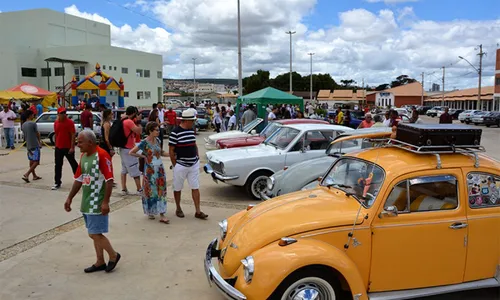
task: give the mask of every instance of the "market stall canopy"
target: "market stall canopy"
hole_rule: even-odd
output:
[[[249,103],[258,104],[284,104],[299,105],[303,111],[303,98],[295,96],[290,94],[271,87],[268,87],[252,93],[238,98],[238,104],[241,103],[251,104]]]
[[[54,92],[51,92],[42,88],[36,86],[25,82],[8,89],[8,91],[21,91],[27,94],[36,96],[41,97],[43,97],[54,94]]]
[[[0,100],[2,103],[7,102],[11,99],[20,100],[22,100],[39,99],[40,97],[28,94],[24,92],[20,91],[15,91],[3,90],[5,91],[0,91]]]

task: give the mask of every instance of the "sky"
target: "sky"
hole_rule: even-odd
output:
[[[445,83],[446,89],[477,87],[478,74],[467,62],[457,57],[462,56],[479,68],[478,45],[482,43],[485,54],[483,61],[483,85],[493,85],[493,80],[496,50],[500,42],[500,0],[256,0],[241,0],[242,48],[243,75],[247,76],[261,69],[270,71],[272,77],[289,71],[290,49],[290,36],[285,33],[290,30],[297,32],[292,36],[293,70],[305,76],[310,74],[310,57],[308,53],[313,53],[313,73],[329,73],[338,82],[342,79],[350,79],[373,86],[391,81],[403,73],[419,80],[423,72],[426,90],[433,83],[442,84],[442,66],[446,67]],[[112,45],[163,55],[164,77],[185,79],[193,76],[192,58],[196,58],[196,78],[237,78],[237,0],[96,0],[92,1],[72,0],[18,0],[14,1],[0,1],[0,12],[39,8],[47,8],[110,24]]]

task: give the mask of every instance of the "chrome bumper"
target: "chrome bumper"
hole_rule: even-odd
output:
[[[260,198],[260,199],[265,201],[266,200],[272,199],[271,198],[269,195],[268,197],[267,190],[265,191],[261,191],[259,192]]]
[[[217,271],[214,267],[212,263],[212,258],[219,256],[219,252],[217,249],[218,241],[216,237],[209,245],[207,249],[205,258],[204,263],[205,272],[210,286],[214,283],[217,288],[227,299],[238,300],[247,300],[246,296],[244,295],[228,283],[219,275]]]
[[[213,180],[217,183],[217,181],[220,181],[224,182],[230,180],[234,180],[239,178],[239,176],[232,176],[222,175],[217,173],[213,171],[212,167],[208,164],[205,164],[205,166],[203,168],[205,172],[206,173],[212,176]]]

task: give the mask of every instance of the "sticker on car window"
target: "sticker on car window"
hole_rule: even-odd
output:
[[[500,178],[496,176],[490,174],[478,173],[469,173],[467,176],[468,193],[468,197],[470,206],[474,208],[483,207],[495,206],[500,205]]]

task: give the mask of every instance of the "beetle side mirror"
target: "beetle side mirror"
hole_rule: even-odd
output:
[[[317,181],[320,182],[323,180],[323,177],[319,176],[321,177],[318,177]]]
[[[395,206],[389,206],[385,208],[384,209],[379,215],[379,219],[380,218],[397,217],[398,215],[398,208]]]
[[[256,135],[257,133],[255,129],[251,131],[252,136],[253,135]]]

